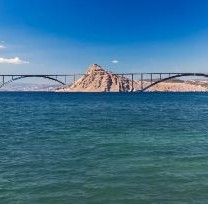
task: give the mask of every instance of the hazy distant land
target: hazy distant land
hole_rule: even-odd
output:
[[[59,85],[43,84],[27,83],[12,83],[8,85],[1,88],[0,91],[54,91],[59,87],[61,86]]]

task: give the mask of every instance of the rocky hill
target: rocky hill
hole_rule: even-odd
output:
[[[141,89],[141,82],[139,81],[133,81],[133,82],[128,78],[115,74],[111,72],[107,71],[100,66],[96,64],[92,64],[88,69],[85,75],[84,75],[74,83],[70,85],[63,87],[57,89],[58,92],[126,92],[137,91]],[[177,92],[188,91],[208,91],[208,87],[206,82],[204,83],[194,83],[193,82],[178,80],[180,81],[172,81],[160,83],[150,88],[148,91],[173,91]],[[143,81],[144,87],[150,84],[150,82],[148,81]],[[133,83],[133,87],[132,89],[132,85]]]
[[[83,76],[70,86],[65,87],[58,89],[58,91],[81,92],[128,92],[132,91],[132,83],[130,79],[116,75],[111,72],[105,70],[100,66],[96,64],[93,64],[93,65],[89,67],[85,75]]]

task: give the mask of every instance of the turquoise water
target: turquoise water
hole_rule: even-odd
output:
[[[82,204],[104,203],[108,204],[149,203],[208,203],[208,93],[154,93],[114,94],[54,93],[0,93],[0,204],[7,204],[43,204],[52,204],[63,203]]]

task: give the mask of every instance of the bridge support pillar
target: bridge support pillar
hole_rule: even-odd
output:
[[[64,76],[65,78],[65,85],[67,80],[66,79],[66,75]]]
[[[144,88],[143,87],[143,74],[141,74],[141,90],[142,92]]]
[[[131,92],[135,91],[134,90],[134,75],[133,74],[131,75],[132,85]]]
[[[73,81],[74,79],[74,85],[76,80],[76,76],[75,73],[73,77],[74,77]]]

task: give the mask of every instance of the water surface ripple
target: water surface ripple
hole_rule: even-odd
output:
[[[208,203],[208,93],[139,93],[135,94],[105,93],[18,93],[1,92],[0,98],[0,204],[53,204],[62,203],[82,204],[104,203],[108,204],[147,203]]]

